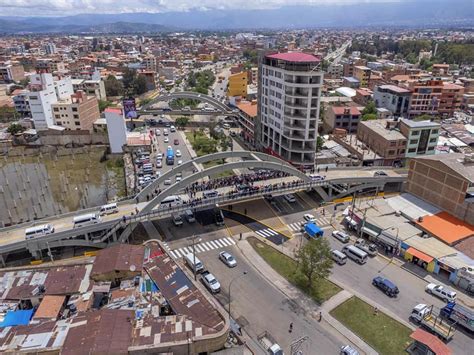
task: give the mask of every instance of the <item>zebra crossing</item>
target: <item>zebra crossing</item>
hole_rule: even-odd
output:
[[[298,233],[307,221],[303,220],[303,221],[292,223],[287,225],[290,231],[294,233]],[[319,218],[315,218],[315,223],[319,226],[325,226],[330,225],[330,221],[328,218],[324,217],[317,217]]]
[[[203,252],[232,246],[237,243],[230,237],[225,237],[227,238],[222,238],[215,240],[204,242],[198,243],[194,246],[196,254]],[[182,247],[171,251],[166,243],[165,246],[168,250],[168,253],[174,258],[180,258],[192,252],[192,246]]]
[[[270,228],[265,228],[267,229],[263,229],[255,231],[258,235],[264,238],[269,238],[273,236],[277,236],[279,233]]]

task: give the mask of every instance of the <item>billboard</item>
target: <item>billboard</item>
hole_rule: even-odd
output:
[[[130,98],[128,99],[124,99],[123,102],[123,107],[125,118],[131,119],[136,118],[137,118],[137,114],[135,100],[134,98]]]

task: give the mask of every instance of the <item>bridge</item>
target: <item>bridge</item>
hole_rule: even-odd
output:
[[[221,112],[227,112],[231,111],[229,107],[223,103],[216,99],[210,96],[205,94],[200,94],[195,92],[185,91],[177,92],[169,93],[162,95],[156,97],[150,102],[145,105],[143,105],[139,113],[145,114],[153,111],[152,106],[159,102],[163,102],[164,101],[168,102],[177,99],[183,98],[187,99],[191,99],[210,104],[212,106],[216,109]]]
[[[73,229],[72,220],[74,215],[98,211],[99,207],[91,208],[37,221],[36,224],[49,223],[55,225],[55,233],[34,239],[25,240],[24,230],[32,224],[17,225],[0,230],[0,262],[4,261],[3,257],[11,253],[27,251],[37,258],[41,258],[41,251],[56,247],[79,246],[102,248],[113,243],[126,242],[134,229],[140,222],[169,217],[174,213],[181,213],[190,208],[197,210],[206,209],[216,204],[223,205],[258,198],[268,193],[278,195],[310,189],[316,190],[325,201],[346,196],[356,191],[378,187],[381,191],[387,183],[401,184],[407,179],[392,170],[384,169],[388,175],[375,177],[373,172],[382,168],[360,169],[332,169],[327,172],[325,181],[311,181],[310,177],[279,158],[259,152],[241,151],[217,153],[197,158],[175,167],[164,174],[131,199],[119,203],[119,214],[104,216],[101,223]],[[217,189],[220,196],[210,199],[201,199],[197,202],[189,200],[189,196],[183,193],[183,189],[194,182],[223,171],[248,167],[282,171],[290,175],[286,177],[271,179],[253,183],[259,189],[236,194],[234,186]],[[168,187],[156,195],[155,192],[163,181],[187,170],[196,171],[177,183]],[[161,201],[171,195],[178,195],[185,201],[183,205],[169,207],[160,205]],[[218,160],[224,160],[232,157],[234,161],[210,167],[206,169],[201,168],[202,163]],[[198,193],[197,197],[201,197],[203,193]],[[148,201],[150,194],[153,198]]]

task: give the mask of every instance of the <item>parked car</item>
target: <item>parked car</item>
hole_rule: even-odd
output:
[[[179,140],[178,139],[174,139],[174,145],[179,145]]]
[[[156,165],[157,168],[162,168],[162,160],[157,160]]]
[[[201,275],[201,280],[208,290],[212,292],[212,293],[216,293],[220,292],[220,284],[214,276],[214,275],[207,271],[204,271]]]
[[[348,243],[350,239],[350,237],[347,233],[340,231],[338,231],[336,230],[332,232],[332,236],[340,241],[344,243]]]
[[[182,160],[178,160],[178,165],[182,165],[183,161]]]
[[[162,160],[163,156],[163,154],[161,153],[157,153],[156,158],[158,160]]]
[[[167,179],[164,181],[164,185],[171,185],[171,179]]]
[[[167,137],[164,138],[164,143],[168,143],[169,142],[169,138]]]
[[[380,276],[378,276],[373,279],[372,284],[383,291],[385,293],[390,297],[395,297],[398,295],[399,291],[398,287],[395,284],[389,280]]]
[[[341,355],[359,355],[359,353],[356,349],[349,345],[346,345],[341,347],[340,352]]]
[[[232,268],[233,267],[237,266],[237,263],[234,257],[229,253],[225,251],[223,251],[219,253],[219,259],[227,265],[227,266]]]
[[[457,296],[456,292],[444,287],[445,286],[434,284],[435,283],[430,283],[425,287],[425,291],[428,293],[438,297],[442,299],[446,302],[453,302],[456,300],[456,296]]]
[[[182,155],[179,149],[177,149],[175,155],[176,153],[176,157],[181,157]]]
[[[387,176],[387,175],[388,174],[383,171],[377,171],[374,173],[374,177]]]
[[[368,255],[373,256],[377,255],[377,245],[373,243],[368,243],[362,238],[358,238],[355,243],[354,245],[360,249],[366,252]]]

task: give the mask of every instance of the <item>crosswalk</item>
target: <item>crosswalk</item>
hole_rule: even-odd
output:
[[[225,237],[227,238],[222,238],[215,240],[204,242],[198,243],[194,246],[196,254],[212,250],[229,247],[235,245],[236,243],[231,237]],[[169,254],[174,258],[180,258],[192,252],[192,246],[182,247],[178,249],[173,250],[169,250],[167,243],[165,246],[168,250]]]
[[[300,231],[303,226],[307,221],[303,220],[303,221],[292,223],[287,225],[290,231],[294,233],[296,233],[300,232]],[[320,227],[330,225],[330,220],[327,218],[322,216],[315,219],[315,223]]]
[[[277,232],[270,228],[265,228],[267,229],[263,229],[255,231],[258,235],[262,237],[267,238],[278,235],[278,232]]]

